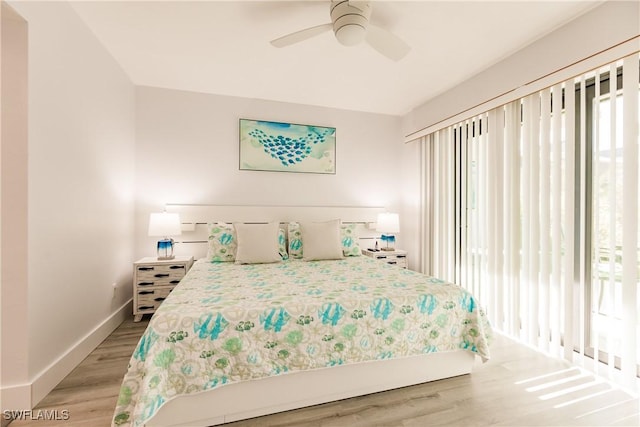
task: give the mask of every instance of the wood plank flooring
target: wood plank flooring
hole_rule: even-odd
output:
[[[589,374],[585,374],[562,361],[548,357],[497,334],[491,348],[492,359],[484,364],[478,359],[473,374],[400,389],[228,424],[229,427],[280,426],[322,427],[417,426],[449,425],[464,426],[640,426],[640,403],[638,399]],[[32,426],[38,427],[57,426],[109,426],[122,379],[130,357],[149,320],[135,323],[130,319],[122,324],[41,402],[36,409],[69,410],[70,419],[66,421],[33,421],[17,420],[11,423],[11,427]]]

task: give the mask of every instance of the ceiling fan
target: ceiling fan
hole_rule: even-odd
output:
[[[365,41],[379,53],[395,61],[402,59],[411,49],[405,42],[387,30],[376,26],[370,23],[372,7],[369,1],[353,0],[331,0],[330,7],[331,23],[323,24],[294,32],[271,41],[272,45],[279,48],[288,46],[311,38],[333,29],[336,38],[343,46],[354,46]]]

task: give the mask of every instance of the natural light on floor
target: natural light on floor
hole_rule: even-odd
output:
[[[629,416],[627,411],[621,416],[619,408],[631,405],[633,413],[637,416],[640,411],[640,400],[638,395],[623,389],[613,383],[586,370],[578,367],[571,367],[524,379],[513,383],[517,386],[523,387],[525,391],[534,395],[538,399],[549,403],[553,409],[560,410],[570,408],[579,409],[572,416],[577,420],[587,417],[600,416],[608,420],[609,424],[624,423],[624,419],[631,419],[634,415]]]

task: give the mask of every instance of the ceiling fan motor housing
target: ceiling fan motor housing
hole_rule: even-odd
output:
[[[368,26],[371,13],[371,7],[368,1],[332,0],[330,13],[333,26],[333,30],[336,38],[342,45],[349,46],[354,46],[364,41]]]

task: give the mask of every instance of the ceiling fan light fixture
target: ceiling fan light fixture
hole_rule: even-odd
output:
[[[344,46],[353,46],[363,42],[365,39],[371,13],[371,8],[368,2],[364,1],[356,2],[357,8],[347,0],[333,0],[331,6],[330,15],[332,20],[334,33],[337,40]]]
[[[366,34],[366,30],[363,26],[356,24],[348,24],[341,27],[335,30],[335,37],[342,45],[347,46],[353,46],[363,42],[365,38]]]

